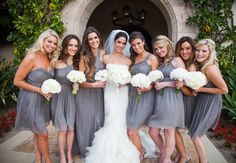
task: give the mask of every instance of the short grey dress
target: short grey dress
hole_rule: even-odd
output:
[[[194,109],[194,105],[195,97],[193,96],[189,96],[183,95],[184,108],[185,118],[185,126],[188,130],[190,127],[193,116]]]
[[[139,96],[137,92],[137,88],[132,86],[130,86],[129,93],[129,99],[128,108],[126,116],[127,120],[127,127],[130,129],[137,129],[141,127],[142,125],[146,124],[149,118],[153,112],[154,100],[154,91],[153,89],[147,92],[141,94],[139,99],[137,99],[137,96]],[[132,76],[138,74],[138,73],[142,73],[148,75],[148,74],[151,70],[151,68],[147,61],[150,58],[151,54],[148,54],[146,58],[142,61],[133,65],[130,71]]]
[[[76,112],[75,105],[75,95],[72,94],[72,82],[69,81],[66,76],[74,68],[70,65],[66,65],[68,66],[60,69],[55,69],[55,80],[56,80],[60,83],[61,87],[62,88],[60,93],[58,94],[54,94],[52,98],[51,110],[51,114],[53,123],[58,131],[61,131],[74,130],[75,118],[75,110]]]
[[[76,130],[75,140],[73,146],[73,153],[76,154],[80,154],[80,158],[85,158],[87,152],[86,148],[91,146],[94,137],[94,133],[103,126],[104,120],[104,93],[103,88],[80,88],[77,94],[75,99],[76,109],[76,120],[75,124]],[[96,72],[105,68],[105,66],[101,61],[101,53],[98,53],[95,64],[96,68]],[[76,151],[77,148],[80,151]]]
[[[154,113],[150,118],[148,123],[150,127],[163,128],[163,129],[180,127],[178,128],[184,128],[184,112],[183,95],[181,91],[177,91],[176,88],[166,87],[161,90],[157,91],[156,92],[154,103]],[[162,81],[173,81],[170,77],[169,75],[171,71],[175,69],[175,68],[171,62],[166,65],[162,65],[158,68],[163,74],[164,76],[164,80]]]
[[[38,134],[47,134],[47,128],[46,128],[50,121],[50,107],[49,103],[46,98],[41,95],[41,94],[21,89],[19,93],[19,94],[17,102],[17,115],[16,119],[15,126],[16,131],[27,130],[31,130],[33,133]],[[54,74],[54,70],[48,71],[45,69],[41,68],[37,68],[37,69],[31,71],[26,78],[26,82],[32,85],[37,87],[41,87],[43,82],[48,79],[53,78]]]
[[[204,135],[207,131],[209,129],[214,129],[216,126],[220,117],[222,105],[222,95],[216,94],[205,93],[199,92],[196,98],[192,122],[190,127],[189,132],[190,137],[194,138],[195,137],[200,137]],[[207,82],[209,83],[205,86],[203,87],[213,88],[215,87],[212,82]]]

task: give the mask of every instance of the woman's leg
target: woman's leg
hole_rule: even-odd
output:
[[[141,140],[138,134],[138,129],[128,129],[128,135],[132,142],[136,147],[137,149],[140,153],[140,158],[144,157],[143,156],[143,148],[141,142]]]
[[[175,137],[176,147],[179,157],[180,158],[176,158],[176,161],[178,161],[178,163],[185,163],[185,162],[188,158],[188,157],[185,147],[182,136],[181,135],[179,131],[177,130],[179,129],[175,129]]]
[[[39,150],[37,142],[37,134],[34,134],[33,137],[33,142],[35,151],[36,163],[42,163],[42,156]]]
[[[199,159],[199,163],[207,163],[207,161],[205,149],[204,145],[201,139],[201,137],[194,137],[196,138],[192,138],[192,140],[195,146]]]
[[[38,148],[40,152],[45,160],[45,163],[52,163],[49,157],[49,152],[48,139],[48,135],[46,134],[37,134],[37,142]]]
[[[59,150],[60,156],[60,163],[66,163],[65,150],[66,135],[66,133],[61,131],[58,131],[57,137]]]
[[[72,163],[72,148],[74,137],[74,131],[72,130],[68,130],[67,133],[67,153],[68,163]]]
[[[162,163],[163,160],[165,155],[165,148],[163,140],[161,135],[160,134],[160,130],[159,128],[155,128],[151,127],[149,131],[149,133],[154,142],[158,147],[160,151],[160,162]]]
[[[170,158],[174,150],[175,146],[175,130],[174,128],[172,129],[166,129],[164,130],[165,138],[165,156],[163,162],[164,163],[170,163],[171,161],[171,159]]]

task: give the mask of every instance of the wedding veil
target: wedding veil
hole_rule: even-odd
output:
[[[105,47],[106,54],[111,54],[113,52],[114,48],[114,39],[117,33],[122,32],[124,32],[127,36],[127,41],[125,49],[123,50],[123,54],[129,57],[130,57],[130,49],[129,36],[127,32],[123,30],[113,30],[110,34],[105,42],[104,49]]]

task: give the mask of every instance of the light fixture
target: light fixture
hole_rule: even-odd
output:
[[[137,15],[133,15],[131,12],[131,8],[127,5],[124,5],[126,6],[123,6],[122,10],[122,14],[120,14],[115,10],[114,9],[112,13],[111,13],[113,24],[119,26],[143,26],[145,21],[145,17],[147,13],[144,9],[143,9],[138,12],[137,11]]]

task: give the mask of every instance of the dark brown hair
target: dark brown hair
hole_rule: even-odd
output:
[[[176,56],[180,57],[182,58],[180,54],[181,49],[181,45],[186,42],[189,43],[192,49],[192,53],[189,59],[188,60],[184,60],[182,59],[187,69],[192,63],[193,65],[195,58],[195,48],[196,50],[195,46],[195,42],[192,38],[188,36],[183,36],[185,37],[180,38],[178,42],[176,43],[175,52]]]
[[[81,55],[81,59],[83,60],[85,68],[85,74],[87,78],[87,79],[92,80],[93,77],[96,70],[95,63],[95,59],[93,53],[89,44],[88,37],[89,34],[95,32],[97,35],[100,41],[99,47],[98,47],[101,51],[103,48],[103,44],[101,39],[101,35],[100,34],[95,27],[88,26],[90,27],[87,27],[84,33],[82,43]]]
[[[145,42],[145,39],[142,33],[138,31],[135,31],[131,33],[130,36],[129,40],[130,44],[131,44],[133,40],[138,39],[143,40],[141,41]],[[131,54],[130,58],[132,63],[131,62],[131,67],[133,66],[135,62],[135,58],[136,58],[138,54],[132,49],[132,45],[130,48],[130,54]],[[148,48],[146,44],[146,42],[144,45],[144,49],[147,50],[148,50]]]

